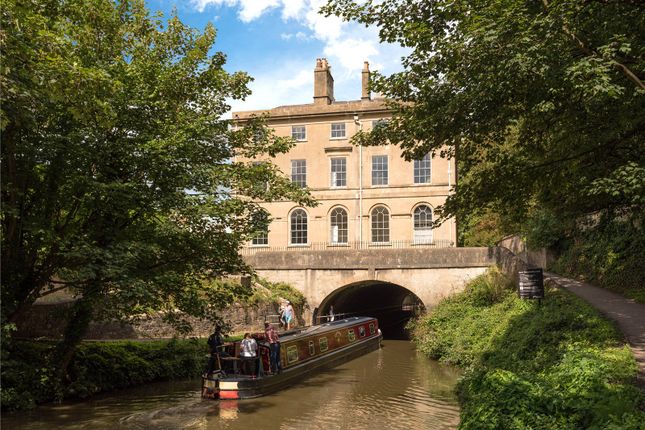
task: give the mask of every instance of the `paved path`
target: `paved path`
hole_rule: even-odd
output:
[[[645,389],[645,305],[639,303],[607,290],[592,285],[567,278],[551,273],[545,272],[544,277],[553,281],[559,286],[584,299],[607,317],[616,322],[618,327],[624,334],[635,357],[639,368],[637,383],[641,388]]]

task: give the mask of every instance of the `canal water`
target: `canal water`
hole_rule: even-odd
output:
[[[459,375],[458,370],[435,362],[416,352],[411,341],[385,340],[382,348],[338,367],[315,375],[288,389],[270,396],[240,401],[223,401],[201,400],[199,379],[157,383],[95,397],[91,401],[43,406],[29,413],[3,414],[2,429],[195,429],[244,429],[353,429],[386,430],[403,429],[454,429],[459,421],[459,410],[453,390]]]

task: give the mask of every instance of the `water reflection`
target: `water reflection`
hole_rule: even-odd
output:
[[[153,384],[97,398],[89,402],[41,407],[29,414],[4,414],[1,428],[40,429],[112,429],[116,427],[126,429],[326,429],[408,429],[413,428],[436,429],[453,428],[457,426],[459,412],[453,390],[458,377],[456,370],[429,360],[415,352],[409,341],[385,341],[382,349],[325,372],[319,373],[296,386],[271,396],[241,401],[209,401],[200,399],[197,380]]]

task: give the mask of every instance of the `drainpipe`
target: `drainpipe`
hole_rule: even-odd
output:
[[[359,147],[359,213],[358,217],[359,237],[359,246],[362,246],[362,224],[363,202],[363,197],[362,174],[362,167],[363,163],[362,156],[362,144]],[[353,119],[358,131],[362,131],[362,124],[359,120],[358,114],[355,114]]]

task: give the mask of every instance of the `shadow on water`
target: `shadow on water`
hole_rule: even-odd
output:
[[[223,401],[201,400],[199,392],[199,380],[157,383],[104,396],[82,403],[71,403],[39,407],[36,413],[30,415],[18,414],[5,415],[2,419],[2,428],[37,429],[202,429],[363,429],[408,429],[413,428],[438,429],[455,428],[458,422],[459,411],[453,391],[459,375],[456,369],[438,364],[417,353],[410,342],[386,340],[383,348],[334,368],[316,373],[295,386],[270,396],[240,401]]]

